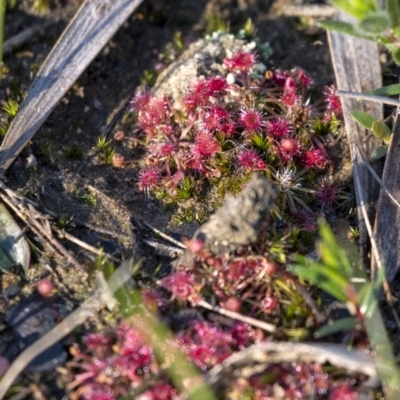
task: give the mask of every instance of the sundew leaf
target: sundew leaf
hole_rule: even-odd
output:
[[[15,264],[20,264],[24,269],[26,271],[30,263],[30,249],[26,239],[22,236],[16,242],[15,239],[20,233],[22,231],[11,215],[2,203],[0,203],[0,268],[8,272],[10,271]]]
[[[372,131],[372,127],[373,123],[377,120],[367,113],[362,111],[355,110],[350,113],[355,121],[365,128]]]
[[[388,145],[382,145],[373,151],[370,157],[371,162],[372,161],[375,161],[384,157],[385,157],[388,151]]]
[[[358,19],[366,18],[367,14],[378,10],[378,5],[376,0],[332,0],[332,4],[336,7]]]
[[[342,318],[338,320],[324,326],[315,332],[314,335],[315,338],[319,338],[342,331],[344,331],[355,328],[360,326],[360,320],[356,317],[345,317],[347,318]]]
[[[379,96],[386,96],[399,95],[400,93],[400,84],[398,83],[399,84],[394,84],[382,87],[369,92],[367,93],[369,94]]]
[[[389,15],[383,11],[379,11],[370,14],[366,17],[361,20],[359,24],[359,28],[364,31],[368,34],[378,34],[382,33],[387,30],[391,28],[391,23]]]

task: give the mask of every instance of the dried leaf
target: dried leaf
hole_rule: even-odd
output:
[[[20,264],[25,270],[29,267],[30,259],[30,251],[29,246],[26,240],[22,235],[16,242],[15,240],[22,231],[15,221],[12,216],[2,203],[0,203],[0,268],[6,271],[10,271],[15,264]]]

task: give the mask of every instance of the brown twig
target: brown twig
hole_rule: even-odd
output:
[[[141,223],[142,223],[151,230],[158,235],[174,244],[179,247],[185,250],[187,249],[185,245],[179,241],[164,233],[158,229],[154,227],[148,223],[144,221],[141,221]]]
[[[271,333],[275,333],[277,329],[275,325],[249,317],[243,315],[217,306],[213,306],[204,300],[201,300],[195,303],[196,306],[204,308],[217,313],[226,317],[240,321],[259,328]]]
[[[2,200],[8,204],[25,224],[32,230],[35,235],[42,238],[47,245],[54,251],[60,255],[66,257],[68,261],[84,274],[88,275],[84,268],[74,256],[66,250],[64,246],[53,237],[51,232],[38,221],[39,218],[46,221],[46,217],[38,213],[37,210],[33,209],[33,206],[28,204],[29,209],[23,206],[22,201],[15,196],[12,200],[8,197],[0,193]]]
[[[130,240],[130,239],[129,235],[122,232],[118,232],[104,227],[100,227],[83,221],[77,219],[73,219],[72,222],[78,226],[79,226],[104,234],[123,240]]]
[[[61,8],[52,12],[49,17],[53,19],[48,19],[25,29],[7,40],[3,44],[3,54],[6,55],[20,48],[25,45],[32,40],[44,35],[48,32],[48,27],[59,22],[60,18],[71,14],[77,7],[72,5],[73,6],[69,6]]]
[[[122,261],[84,242],[70,234],[54,227],[52,229],[56,232],[58,236],[67,240],[96,255],[101,255],[119,263]],[[15,206],[19,206],[20,209],[24,203],[39,209],[39,204],[31,200],[19,195],[11,189],[9,188],[0,180],[0,187],[9,197]],[[103,228],[99,228],[89,224],[83,223],[80,221],[73,221],[78,225],[82,225],[90,229],[99,231],[101,233],[105,233],[111,236],[121,237],[126,240],[127,236],[126,235]],[[50,210],[44,208],[46,213],[53,218],[57,218],[57,215]],[[42,215],[35,209],[36,216],[40,215],[40,219],[48,221],[46,216]],[[35,229],[35,234],[41,236],[36,227],[29,223],[29,228]],[[49,230],[50,226],[47,221],[47,235],[52,234]],[[20,218],[26,222],[28,220],[21,214],[19,214]],[[57,251],[54,247],[52,251]],[[58,253],[62,256],[63,254]],[[20,233],[24,232],[24,230]]]
[[[58,230],[60,229],[53,228],[57,234],[60,238],[64,238],[69,241],[90,252],[99,256],[102,256],[108,258],[113,261],[119,263],[121,262],[121,260],[111,255],[106,253],[102,250],[88,244],[88,243],[84,242],[70,234],[64,231]]]
[[[181,248],[165,245],[156,241],[143,239],[144,244],[145,243],[149,246],[155,249],[157,253],[158,254],[162,256],[172,257],[183,254],[184,250]]]
[[[23,46],[30,41],[36,37],[44,34],[47,28],[51,23],[51,21],[47,21],[44,23],[35,25],[26,29],[5,41],[3,45],[3,49],[4,55],[6,55],[14,51]]]
[[[16,214],[29,228],[36,236],[43,239],[41,232],[36,227],[31,224],[31,221],[27,219],[25,215],[19,210],[19,208],[14,205],[8,197],[0,193],[0,197]],[[53,247],[51,243],[44,241],[45,245],[47,245],[50,251],[59,255],[59,256],[63,256],[57,250],[57,249]]]

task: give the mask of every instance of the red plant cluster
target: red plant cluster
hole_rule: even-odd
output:
[[[75,348],[71,349],[75,357],[75,362],[70,365],[75,366],[85,371],[75,375],[74,381],[69,385],[70,389],[79,387],[73,396],[83,400],[113,400],[121,396],[125,396],[134,388],[140,387],[157,369],[152,349],[145,344],[138,332],[128,326],[122,325],[109,335],[93,333],[86,336],[84,342],[87,348],[87,353],[81,352]]]
[[[264,77],[256,73],[258,57],[254,52],[239,52],[223,60],[223,65],[229,75],[229,79],[221,75],[198,79],[181,100],[181,108],[175,109],[167,97],[153,95],[149,92],[141,93],[133,99],[132,106],[137,118],[137,132],[141,132],[144,137],[148,154],[146,160],[147,166],[138,175],[138,187],[147,193],[152,193],[158,198],[166,202],[180,205],[184,199],[203,196],[205,186],[223,185],[222,181],[246,181],[252,171],[258,171],[269,175],[287,168],[298,170],[309,170],[313,173],[323,172],[330,163],[321,141],[315,137],[321,134],[321,125],[325,134],[333,129],[335,118],[341,111],[340,103],[333,88],[327,88],[324,94],[326,107],[314,106],[310,101],[309,90],[314,82],[300,67],[289,71],[278,70],[266,73]],[[230,188],[221,188],[216,191],[223,194]],[[330,200],[318,199],[329,206]]]
[[[191,323],[189,328],[177,335],[175,341],[193,363],[203,371],[208,369],[220,363],[239,349],[246,347],[254,343],[253,333],[246,324],[237,324],[229,330],[222,330],[218,325],[209,323],[204,321],[195,321]]]
[[[314,81],[301,69],[268,71],[263,77],[257,73],[259,57],[255,52],[238,52],[222,61],[227,74],[198,79],[182,98],[180,107],[175,108],[167,97],[144,92],[134,98],[132,105],[141,137],[136,142],[145,144],[147,166],[138,173],[138,187],[147,194],[151,193],[166,202],[180,204],[192,197],[206,201],[207,188],[215,186],[222,199],[226,191],[222,185],[243,187],[252,172],[258,171],[279,182],[286,200],[280,202],[289,208],[290,222],[278,233],[284,238],[265,240],[237,250],[235,254],[213,256],[206,251],[200,239],[188,240],[186,246],[194,255],[190,266],[178,264],[174,272],[162,279],[158,288],[147,288],[142,291],[143,305],[148,312],[163,315],[185,305],[199,305],[201,298],[211,299],[214,304],[231,312],[242,313],[251,318],[269,319],[274,323],[279,320],[290,331],[296,331],[300,320],[309,321],[313,318],[309,304],[299,295],[294,277],[285,270],[286,250],[296,238],[289,225],[297,221],[305,232],[315,232],[316,218],[309,204],[330,210],[339,198],[339,190],[326,178],[316,179],[316,175],[326,170],[330,164],[324,145],[324,136],[334,129],[336,118],[341,112],[341,106],[333,88],[326,88],[323,102],[311,102],[309,93]],[[71,398],[86,400],[113,400],[122,396],[146,400],[176,400],[180,395],[169,379],[165,369],[157,360],[157,353],[138,331],[126,324],[107,334],[90,334],[85,338],[86,352],[73,348],[74,361],[69,364],[77,373],[69,387],[74,391]],[[357,400],[358,394],[348,379],[336,384],[319,364],[270,365],[257,374],[231,383],[232,398],[247,397],[255,400],[316,398]],[[264,339],[263,332],[244,323],[233,323],[223,319],[211,322],[204,316],[189,318],[178,328],[173,342],[200,371],[204,372],[227,359],[232,354]],[[117,158],[113,161],[118,168],[125,161]],[[115,140],[130,139],[119,132]]]
[[[143,400],[169,400],[177,397],[177,392],[164,376],[154,354],[152,349],[146,344],[138,331],[127,325],[122,325],[108,334],[90,333],[84,340],[87,350],[83,353],[75,347],[71,348],[75,360],[68,365],[84,371],[76,374],[73,381],[69,385],[70,390],[77,388],[70,398],[86,400],[114,400],[122,396],[127,396],[134,392],[141,392],[144,385],[149,387],[146,391],[136,398]],[[190,360],[202,370],[208,369],[224,360],[236,351],[254,343],[253,331],[246,324],[238,323],[229,328],[223,329],[217,325],[202,321],[192,321],[187,328],[180,331],[174,340],[175,344],[184,351]]]
[[[75,390],[69,398],[87,400],[115,400],[121,396],[143,400],[172,400],[180,398],[179,391],[173,387],[149,346],[144,343],[137,330],[127,325],[123,325],[108,334],[90,334],[85,338],[86,352],[81,352],[74,348],[74,361],[69,365],[85,371],[76,375],[74,381],[68,386]],[[278,398],[289,400],[309,398],[334,400],[339,399],[358,400],[358,390],[349,378],[336,382],[323,369],[322,364],[293,363],[289,364],[271,364],[264,371],[256,373],[249,378],[232,381],[227,389],[233,396],[237,395],[241,396],[245,394],[255,400],[270,400]],[[229,327],[222,328],[219,324],[207,322],[203,320],[191,320],[187,327],[177,333],[174,342],[200,370],[204,372],[225,360],[235,352],[243,349],[259,341],[260,336],[245,323],[237,323]]]

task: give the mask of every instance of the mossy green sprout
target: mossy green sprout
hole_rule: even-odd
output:
[[[12,99],[8,99],[2,106],[1,109],[4,111],[8,118],[13,119],[17,114],[19,109],[19,105],[18,102]]]
[[[79,189],[75,191],[75,197],[80,200],[85,202],[92,206],[94,206],[97,204],[97,200],[95,196],[89,193],[85,193],[85,192]]]
[[[48,0],[35,0],[33,4],[33,7],[36,12],[40,13],[44,13],[50,10],[50,1]]]
[[[65,147],[64,153],[64,157],[71,159],[81,159],[83,156],[83,150],[81,145],[76,143],[73,143]]]
[[[99,150],[104,150],[108,147],[110,146],[111,141],[108,141],[106,136],[104,135],[97,137],[96,145]]]

